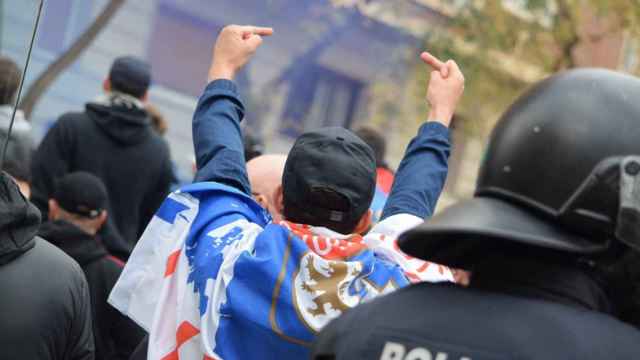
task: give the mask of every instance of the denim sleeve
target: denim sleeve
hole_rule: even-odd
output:
[[[240,126],[240,122],[244,115],[244,106],[239,97],[238,91],[235,83],[229,80],[216,80],[209,84],[200,99],[193,118],[193,139],[195,150],[197,171],[194,182],[201,182],[210,181],[227,185],[239,190],[244,193],[250,195],[251,193],[245,162],[243,141]]]
[[[445,183],[448,171],[448,159],[450,152],[449,129],[437,122],[427,122],[420,128],[417,136],[410,142],[396,175],[394,184],[382,214],[381,220],[397,214],[409,214],[424,219],[432,215]]]

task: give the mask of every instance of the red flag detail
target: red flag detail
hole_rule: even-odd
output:
[[[167,260],[166,268],[164,276],[165,277],[171,276],[175,271],[176,269],[181,250],[177,250],[168,257]]]
[[[179,356],[178,352],[181,346],[186,342],[195,336],[199,334],[200,331],[196,328],[189,322],[185,321],[179,327],[176,333],[176,347],[173,351],[162,358],[161,360],[179,360]]]

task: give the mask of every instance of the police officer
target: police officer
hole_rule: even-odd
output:
[[[410,287],[356,308],[332,323],[321,333],[314,347],[315,359],[458,360],[506,359],[640,359],[640,331],[618,319],[631,321],[630,314],[638,314],[638,286],[640,237],[640,79],[605,70],[585,69],[558,74],[540,83],[518,100],[503,116],[494,131],[479,176],[475,197],[450,208],[400,238],[400,246],[407,254],[472,272],[469,288],[446,285],[421,284]]]

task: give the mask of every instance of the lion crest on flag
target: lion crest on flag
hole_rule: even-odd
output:
[[[357,261],[350,262],[326,260],[314,253],[309,252],[301,258],[299,271],[294,277],[294,303],[301,319],[315,332],[323,328],[328,322],[337,317],[346,310],[355,306],[360,303],[361,299],[359,288],[363,268],[361,263]]]

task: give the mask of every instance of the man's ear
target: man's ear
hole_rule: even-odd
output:
[[[111,92],[112,90],[111,82],[109,78],[106,78],[103,82],[103,90],[107,93]]]
[[[48,204],[49,209],[48,214],[48,218],[50,221],[54,221],[59,218],[60,209],[59,205],[56,200],[52,199],[49,199]]]
[[[143,95],[140,100],[142,101],[140,102],[147,103],[149,98],[149,93],[147,90],[144,95]]]
[[[359,222],[354,231],[355,234],[365,235],[370,229],[372,225],[372,212],[370,209],[360,218]]]
[[[276,189],[275,191],[274,198],[274,205],[279,213],[283,215],[284,209],[284,202],[283,187],[281,183]]]
[[[107,220],[108,216],[108,212],[105,210],[103,210],[96,220],[97,220],[96,227],[97,227],[96,232],[100,230],[103,227]]]

